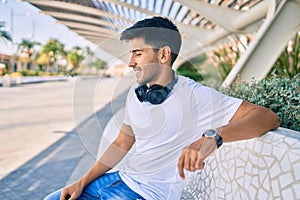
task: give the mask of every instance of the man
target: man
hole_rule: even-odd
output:
[[[185,175],[184,170],[191,171],[203,169],[205,158],[212,153],[225,142],[237,141],[260,136],[266,132],[279,126],[278,118],[273,112],[265,108],[234,98],[221,94],[214,90],[199,84],[185,77],[176,75],[172,69],[172,65],[176,59],[181,46],[181,36],[176,26],[166,18],[154,17],[140,21],[131,27],[122,32],[120,40],[129,41],[131,57],[129,63],[135,74],[138,85],[134,85],[129,92],[127,99],[124,120],[118,136],[102,156],[86,174],[75,183],[47,197],[46,199],[107,199],[121,200],[132,199],[157,199],[161,200],[168,199],[174,200],[179,199],[183,188]],[[131,148],[132,152],[124,166],[116,172],[106,173],[122,160]]]

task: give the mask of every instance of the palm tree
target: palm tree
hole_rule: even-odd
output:
[[[72,67],[70,71],[72,72],[78,69],[79,66],[82,60],[84,60],[85,57],[82,52],[81,48],[76,46],[77,47],[73,47],[73,49],[69,52],[67,56],[68,60]]]
[[[5,26],[5,22],[4,21],[0,21],[0,40],[3,40],[4,42],[9,41],[13,42],[12,41],[12,39],[10,35],[7,31],[3,30]],[[0,75],[2,75],[5,70],[7,70],[5,65],[4,64],[4,69],[1,69],[0,71]],[[11,69],[11,65],[12,64],[8,63],[8,69]],[[1,65],[3,65],[2,63]]]
[[[18,50],[21,54],[25,55],[28,59],[27,64],[27,69],[31,69],[35,67],[33,67],[33,62],[34,48],[36,45],[40,45],[40,43],[35,41],[33,41],[26,39],[22,39],[21,43],[18,46]]]
[[[64,44],[63,44],[56,39],[49,39],[48,41],[43,47],[40,53],[38,54],[43,55],[44,58],[48,58],[49,60],[46,62],[44,63],[48,63],[47,66],[47,72],[49,72],[51,67],[55,68],[56,71],[57,65],[57,60],[58,56],[65,57],[66,57],[66,52],[64,49]]]
[[[5,22],[4,21],[0,21],[0,38],[7,41],[12,41],[12,39],[10,35],[7,31],[3,30],[3,29],[5,26]]]

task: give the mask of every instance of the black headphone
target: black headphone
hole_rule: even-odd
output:
[[[149,87],[146,85],[141,85],[135,89],[135,91],[136,95],[140,102],[145,102],[147,101],[155,105],[163,103],[167,98],[169,94],[173,88],[177,81],[177,76],[175,76],[175,77],[166,87],[160,86],[162,85],[155,84]]]

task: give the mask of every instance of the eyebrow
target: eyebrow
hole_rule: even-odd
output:
[[[134,50],[129,50],[129,53],[134,53],[139,51],[143,51],[143,49],[132,49]]]

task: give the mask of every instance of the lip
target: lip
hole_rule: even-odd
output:
[[[140,71],[135,71],[135,76],[138,77],[140,76]]]
[[[141,70],[137,69],[135,69],[134,72],[136,77],[140,76],[141,72]]]

